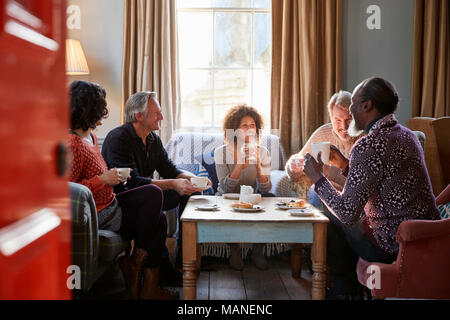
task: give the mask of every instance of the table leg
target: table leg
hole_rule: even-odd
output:
[[[312,248],[312,268],[314,273],[312,277],[312,300],[321,300],[325,299],[326,275],[326,233],[327,223],[314,223],[313,247]]]
[[[302,262],[302,251],[303,245],[301,244],[293,244],[293,246],[291,252],[291,259],[292,277],[296,278],[300,278],[301,276]]]
[[[195,222],[183,222],[183,265],[183,300],[196,300],[196,283],[197,277],[196,273],[197,265],[197,226]]]

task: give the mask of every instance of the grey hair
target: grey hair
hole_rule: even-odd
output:
[[[328,110],[331,118],[331,113],[333,108],[336,106],[340,106],[345,108],[348,110],[351,104],[351,99],[352,95],[349,91],[340,90],[339,92],[334,94],[331,98],[328,104]]]
[[[154,92],[145,91],[139,92],[132,95],[127,101],[125,107],[125,122],[130,123],[136,122],[136,113],[146,113],[148,108],[148,103],[149,99],[156,99],[158,93]]]

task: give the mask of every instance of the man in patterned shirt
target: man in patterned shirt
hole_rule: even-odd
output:
[[[356,265],[359,257],[372,262],[392,263],[396,258],[399,248],[395,236],[400,223],[410,219],[439,219],[439,213],[436,207],[429,176],[424,161],[424,155],[419,142],[413,132],[398,123],[394,115],[399,99],[395,88],[390,82],[380,78],[371,78],[364,81],[354,89],[350,109],[353,119],[348,132],[354,136],[358,135],[364,130],[367,134],[355,143],[348,160],[337,148],[332,148],[330,158],[331,163],[342,170],[347,177],[343,192],[338,192],[323,175],[323,165],[320,159],[317,163],[309,153],[305,157],[304,172],[315,184],[315,191],[330,211],[324,210],[330,219],[327,246],[328,263],[332,280],[335,284],[331,292],[333,298],[347,298],[358,292],[359,286],[356,275]]]

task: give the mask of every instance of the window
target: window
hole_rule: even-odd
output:
[[[246,104],[257,108],[263,116],[266,124],[266,128],[270,127],[270,118],[271,42],[271,16],[270,12],[271,0],[178,0],[178,20],[179,44],[181,100],[181,115],[183,128],[196,129],[200,128],[204,130],[221,128],[223,119],[227,111],[232,107],[238,104]]]

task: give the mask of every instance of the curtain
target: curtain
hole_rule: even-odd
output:
[[[176,1],[170,0],[124,0],[124,32],[123,45],[121,118],[123,122],[123,109],[126,101],[133,94],[140,91],[153,91],[157,92],[164,119],[161,123],[161,128],[159,134],[164,144],[167,142],[180,123],[180,88],[179,84],[176,11]]]
[[[272,43],[271,118],[272,129],[279,129],[279,135],[285,151],[289,154],[299,151],[313,132],[321,125],[329,121],[327,106],[328,101],[335,92],[341,89],[342,47],[342,0],[272,0]]]
[[[413,63],[413,86],[412,109],[412,117],[419,116],[432,117],[436,118],[450,115],[450,25],[449,0],[415,0],[414,54]]]

